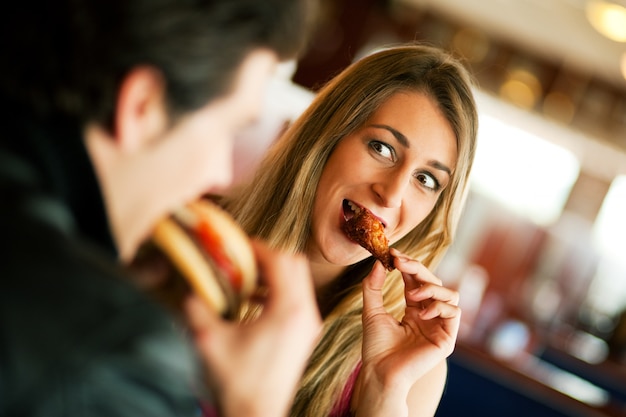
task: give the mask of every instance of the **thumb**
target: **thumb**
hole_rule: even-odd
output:
[[[195,341],[197,346],[202,352],[210,354],[214,348],[214,343],[217,334],[222,334],[226,331],[227,326],[219,316],[209,308],[201,298],[194,294],[189,297],[185,303],[185,311],[188,324],[193,333]]]
[[[386,278],[386,272],[380,261],[377,261],[370,273],[362,282],[363,294],[363,313],[364,317],[384,312],[382,290],[384,282]]]

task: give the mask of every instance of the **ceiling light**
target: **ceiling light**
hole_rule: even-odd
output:
[[[626,42],[626,8],[613,2],[601,0],[589,0],[586,6],[586,14],[589,21],[594,28],[605,37],[618,42]]]
[[[542,87],[540,82],[535,74],[528,70],[520,68],[516,68],[508,72],[506,80],[500,87],[499,94],[505,99],[523,108],[530,109],[534,107],[537,101],[542,94]]]

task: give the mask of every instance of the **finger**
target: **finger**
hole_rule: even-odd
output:
[[[262,300],[263,309],[261,315],[257,318],[257,322],[267,324],[274,327],[277,325],[289,327],[295,326],[299,329],[289,330],[292,334],[303,329],[309,329],[306,336],[316,339],[323,328],[318,306],[316,301],[314,288],[308,262],[304,255],[294,255],[272,250],[264,243],[256,241],[253,243],[261,275],[260,280],[266,284]]]
[[[272,255],[272,252],[265,243],[258,240],[253,239],[251,242],[257,264],[259,276],[258,278],[259,282],[258,281],[259,285],[271,285],[272,281],[271,280],[272,274],[268,272],[268,268],[271,272],[272,262],[268,261]]]
[[[421,319],[426,320],[430,320],[435,318],[448,319],[460,318],[461,310],[459,307],[445,302],[436,301],[431,303],[426,307],[420,311],[419,315]]]
[[[207,337],[210,331],[219,332],[221,328],[225,326],[225,324],[221,318],[206,305],[206,304],[198,295],[192,294],[185,300],[184,309],[189,326],[197,337]]]
[[[237,327],[230,327],[235,325],[225,321],[214,313],[198,295],[191,295],[185,302],[184,306],[189,325],[192,331],[194,344],[200,356],[208,366],[209,374],[221,375],[223,368],[224,358],[229,356],[228,352],[229,348],[227,341],[231,336],[232,332]]]
[[[392,248],[392,254],[396,260],[395,265],[396,267],[402,274],[406,284],[411,288],[416,288],[420,286],[422,282],[428,282],[441,285],[442,281],[425,266],[417,260],[411,258],[394,248]]]
[[[418,288],[405,291],[405,297],[408,303],[418,303],[427,300],[436,300],[448,303],[457,306],[459,303],[460,296],[457,291],[438,285],[427,283]]]
[[[380,261],[376,261],[369,275],[362,281],[363,293],[363,313],[364,317],[382,312],[384,312],[382,290],[386,275],[385,269]]]
[[[268,308],[275,303],[284,307],[288,305],[309,304],[314,301],[314,290],[309,268],[306,259],[303,255],[295,255],[283,253],[270,249],[265,243],[258,241],[252,241],[259,269],[259,281],[267,287],[263,292]]]

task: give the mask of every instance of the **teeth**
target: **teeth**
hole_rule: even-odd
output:
[[[353,203],[354,202],[349,201],[348,204],[351,209],[355,214],[359,214],[361,210],[362,209]]]

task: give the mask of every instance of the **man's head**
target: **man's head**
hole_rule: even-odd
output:
[[[156,221],[178,206],[204,193],[228,184],[232,175],[232,148],[235,133],[258,114],[265,85],[279,59],[295,56],[303,45],[311,18],[313,0],[65,0],[56,2],[12,3],[0,39],[1,46],[11,64],[0,67],[0,92],[3,103],[27,109],[31,116],[42,121],[61,117],[72,120],[85,131],[85,142],[103,192],[111,229],[122,258],[129,259]]]
[[[5,21],[2,25],[0,43],[5,63],[0,70],[0,93],[43,114],[70,114],[85,123],[94,121],[111,128],[118,90],[125,75],[137,66],[149,66],[158,69],[167,87],[165,99],[171,116],[175,117],[204,106],[207,102],[227,92],[238,66],[250,51],[261,48],[274,50],[280,59],[294,56],[302,48],[311,19],[313,0],[64,0],[60,1],[11,2],[5,6]]]

